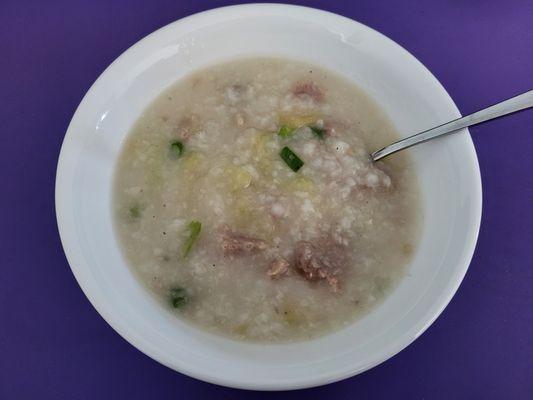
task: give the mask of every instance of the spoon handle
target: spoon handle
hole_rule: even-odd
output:
[[[414,135],[393,143],[371,154],[373,161],[377,161],[396,152],[427,141],[459,130],[474,125],[510,114],[518,111],[533,107],[533,89],[526,92],[496,104],[476,112]]]

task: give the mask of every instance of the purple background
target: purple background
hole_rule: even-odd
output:
[[[12,1],[0,0],[0,184],[0,399],[161,399],[170,397],[192,399],[214,394],[220,398],[265,398],[274,394],[248,392],[213,386],[173,372],[140,353],[112,330],[94,310],[77,285],[64,257],[57,231],[54,210],[54,184],[56,164],[62,140],[72,114],[94,80],[121,53],[145,35],[181,17],[232,2],[224,1]],[[533,399],[533,255],[533,109],[471,130],[479,158],[483,181],[484,211],[478,247],[468,273],[460,289],[440,318],[411,346],[383,364],[357,377],[319,388],[278,394],[280,398],[305,398],[312,395],[335,398],[484,399]],[[316,1],[297,2],[348,16],[379,30],[408,49],[437,76],[465,114],[533,87],[533,1],[511,1]]]

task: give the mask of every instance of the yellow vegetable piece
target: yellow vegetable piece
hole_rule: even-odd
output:
[[[273,139],[273,134],[264,133],[263,134],[259,134],[254,138],[253,147],[253,151],[258,158],[261,159],[267,157],[272,151],[269,146],[269,145]]]
[[[188,172],[194,172],[199,168],[202,163],[204,156],[197,152],[190,152],[184,157],[183,158],[181,164],[181,169]]]
[[[257,161],[257,166],[261,173],[265,175],[265,177],[270,177],[272,173],[274,160],[276,159],[276,149],[271,147],[275,135],[272,133],[262,133],[264,134],[259,134],[254,138],[253,145],[253,153],[254,157]]]
[[[270,215],[266,212],[257,208],[256,203],[253,196],[247,195],[241,195],[236,198],[231,207],[231,226],[241,232],[246,234],[249,233],[255,236],[259,235],[263,240],[271,240],[274,227],[274,225]]]
[[[303,324],[307,322],[307,316],[303,310],[294,302],[290,300],[285,300],[281,306],[280,310],[281,314],[286,323],[290,326],[298,326]]]
[[[241,336],[245,336],[249,328],[248,324],[244,323],[242,323],[237,325],[233,328],[233,332],[238,335]]]
[[[179,162],[174,164],[177,171],[181,178],[187,181],[191,186],[191,192],[195,193],[194,192],[200,183],[200,179],[203,175],[206,167],[205,156],[200,153],[196,152],[190,152],[181,158],[180,158]]]
[[[235,191],[247,188],[251,184],[252,178],[251,174],[244,168],[232,165],[227,165],[223,170],[223,178],[227,183],[230,191]]]
[[[320,119],[319,115],[315,114],[303,115],[295,115],[281,114],[278,116],[279,124],[281,125],[285,125],[295,129],[304,126],[314,124],[319,119]]]
[[[287,188],[292,191],[311,192],[315,190],[316,186],[313,181],[309,178],[302,175],[298,175],[290,179],[287,185]]]
[[[144,140],[135,142],[135,148],[138,153],[145,157],[147,161],[146,180],[149,190],[157,188],[161,186],[164,180],[164,165],[166,158],[163,154],[164,145],[163,142],[148,142]]]
[[[246,226],[250,222],[253,217],[253,207],[252,203],[248,197],[243,196],[239,196],[233,204],[234,209],[233,216],[233,222],[237,227],[241,229]]]

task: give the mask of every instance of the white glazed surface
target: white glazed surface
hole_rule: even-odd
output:
[[[423,196],[425,216],[422,239],[407,276],[382,305],[354,324],[342,330],[312,341],[278,345],[262,345],[235,341],[199,330],[165,311],[146,291],[131,273],[121,253],[113,227],[111,211],[112,180],[118,153],[128,131],[147,105],[164,89],[186,74],[200,67],[242,56],[282,56],[303,60],[335,71],[354,81],[383,107],[401,134],[405,136],[458,117],[458,110],[442,86],[416,59],[395,43],[365,26],[334,14],[295,6],[261,4],[221,8],[192,16],[168,25],[145,38],[121,55],[98,79],[84,98],[71,121],[61,150],[56,177],[56,212],[62,243],[71,268],[84,292],[97,310],[113,328],[138,349],[171,368],[199,379],[232,387],[270,390],[302,388],[333,382],[367,370],[397,353],[419,336],[440,314],[457,289],[467,269],[475,247],[481,216],[481,183],[475,150],[467,131],[415,147],[410,151],[417,167]]]

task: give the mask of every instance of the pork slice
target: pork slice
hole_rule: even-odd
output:
[[[278,258],[273,261],[272,261],[268,270],[266,274],[275,280],[280,278],[283,276],[287,275],[289,272],[290,263],[285,259],[283,258]]]
[[[222,241],[222,248],[224,253],[228,255],[236,255],[248,253],[253,253],[267,249],[266,241],[260,239],[251,237],[246,235],[231,231],[228,227],[223,228]]]
[[[177,135],[183,142],[187,142],[190,138],[195,132],[195,125],[197,125],[197,118],[194,114],[181,119],[178,123],[175,129]]]
[[[300,274],[309,281],[317,281],[324,280],[329,284],[332,291],[336,293],[339,289],[339,282],[337,276],[340,272],[340,264],[341,258],[338,254],[337,246],[333,245],[332,251],[326,251],[307,241],[300,241],[297,245],[294,254],[294,265]]]
[[[305,81],[307,82],[298,82],[293,86],[292,90],[292,94],[297,97],[301,98],[303,97],[307,97],[311,98],[314,102],[318,103],[322,103],[325,99],[325,95],[322,89],[314,82]]]

